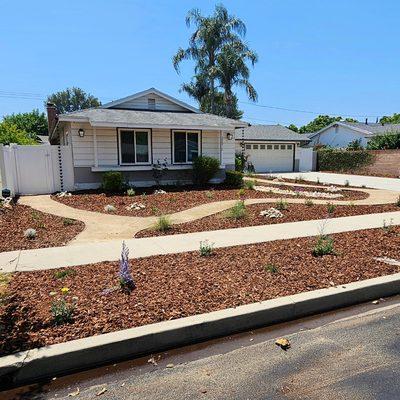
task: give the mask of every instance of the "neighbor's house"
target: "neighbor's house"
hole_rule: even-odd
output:
[[[367,145],[369,140],[375,136],[387,133],[400,131],[400,124],[361,123],[341,122],[335,122],[317,132],[306,135],[311,139],[311,145],[324,145],[336,148],[346,148],[351,142],[358,141],[364,149]]]
[[[281,125],[255,125],[238,129],[235,131],[236,153],[244,152],[248,157],[248,161],[252,163],[256,172],[282,172],[305,171],[312,170],[313,160],[312,149],[307,149],[300,147],[310,142],[307,136],[296,133]]]
[[[234,135],[236,128],[248,126],[247,123],[202,112],[156,89],[152,88],[109,103],[97,108],[89,109],[58,115],[53,107],[48,107],[50,138],[51,143],[65,145],[71,147],[72,155],[74,188],[81,189],[96,188],[100,185],[103,173],[107,171],[121,171],[130,183],[137,186],[148,186],[154,184],[152,164],[166,161],[168,169],[163,177],[163,183],[167,184],[191,182],[192,161],[199,155],[213,156],[220,161],[220,170],[213,182],[221,182],[225,176],[225,170],[234,169],[235,144]]]

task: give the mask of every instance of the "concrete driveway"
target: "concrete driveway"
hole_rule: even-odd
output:
[[[281,173],[273,174],[271,175],[292,179],[300,177],[305,180],[308,181],[324,183],[339,184],[343,185],[347,180],[351,186],[356,186],[360,187],[364,186],[370,188],[390,190],[400,192],[400,179],[358,175],[342,174],[318,172],[295,172],[291,173]]]

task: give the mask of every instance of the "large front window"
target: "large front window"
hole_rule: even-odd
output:
[[[173,157],[174,163],[192,163],[199,155],[199,146],[200,142],[199,137],[199,132],[195,131],[173,131]]]
[[[145,130],[119,129],[119,139],[120,147],[119,145],[120,157],[120,164],[150,164],[150,130]]]

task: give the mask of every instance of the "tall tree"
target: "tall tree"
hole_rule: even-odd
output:
[[[291,125],[287,126],[287,128],[295,132],[299,132],[299,128],[295,125],[293,124],[289,124]]]
[[[37,141],[33,138],[25,131],[20,129],[16,125],[6,121],[2,121],[0,124],[0,144],[8,145],[11,143],[22,145],[30,145],[37,144]]]
[[[327,115],[319,115],[313,120],[307,124],[299,128],[298,132],[301,133],[309,133],[316,132],[320,130],[334,122],[339,121],[350,122],[354,122],[352,123],[359,122],[355,119],[351,118],[347,118],[343,119],[341,116],[335,117]]]
[[[379,122],[383,124],[400,124],[400,113],[395,113],[391,116],[385,116],[381,118]]]
[[[99,99],[81,89],[76,87],[72,87],[62,91],[57,92],[48,96],[46,103],[50,102],[51,103],[55,104],[57,108],[60,113],[66,113],[79,110],[90,108],[97,107],[101,105]]]
[[[181,88],[198,101],[201,107],[207,106],[207,109],[202,108],[202,111],[216,113],[219,94],[217,81],[218,79],[218,57],[226,45],[233,43],[240,43],[246,32],[246,25],[238,18],[229,14],[226,8],[222,5],[217,5],[214,12],[211,16],[203,17],[198,9],[193,9],[187,14],[186,23],[188,27],[195,26],[195,30],[191,36],[189,42],[189,46],[187,49],[179,48],[172,61],[175,69],[179,74],[181,62],[185,60],[193,60],[195,63],[195,78],[188,84],[184,84]]]
[[[37,140],[37,135],[48,135],[48,128],[46,115],[43,112],[41,113],[36,109],[30,112],[12,114],[3,116],[3,121],[11,125],[14,125],[17,129],[21,131],[25,131],[32,139]]]
[[[224,45],[220,53],[217,57],[216,74],[224,91],[224,102],[226,107],[226,111],[225,115],[230,118],[234,118],[236,113],[234,108],[235,102],[235,95],[233,91],[233,86],[241,86],[246,90],[248,98],[253,101],[257,101],[257,93],[256,91],[249,81],[250,72],[246,62],[250,62],[254,66],[258,59],[256,53],[249,49],[245,44],[240,41]]]

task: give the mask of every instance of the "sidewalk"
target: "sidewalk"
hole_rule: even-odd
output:
[[[240,228],[165,236],[135,239],[129,239],[125,241],[130,250],[130,257],[135,258],[161,254],[177,253],[198,250],[200,241],[209,240],[216,248],[259,243],[283,239],[291,239],[301,237],[314,236],[320,234],[323,227],[325,234],[383,227],[383,220],[394,225],[400,225],[400,211],[336,218],[328,220],[315,220]],[[28,271],[48,269],[92,263],[119,260],[122,240],[111,240],[103,242],[93,242],[71,246],[17,251],[0,253],[0,272]]]
[[[272,175],[290,179],[294,179],[299,176],[303,179],[307,181],[335,184],[343,185],[347,180],[351,186],[355,186],[387,190],[400,192],[400,179],[396,178],[375,177],[375,176],[358,175],[334,173],[318,172],[293,172],[291,173],[274,173]]]

